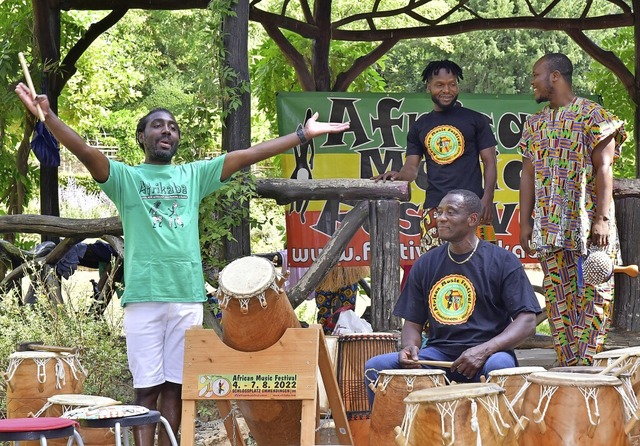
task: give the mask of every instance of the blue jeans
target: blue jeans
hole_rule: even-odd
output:
[[[489,373],[494,370],[516,367],[518,366],[518,361],[513,351],[502,351],[494,354],[489,357],[479,372],[471,380],[456,372],[452,372],[448,369],[444,369],[446,376],[449,381],[454,381],[459,383],[480,382],[481,376],[488,377]],[[365,382],[370,408],[372,407],[375,394],[369,387],[369,383],[375,383],[378,377],[378,372],[384,370],[401,369],[397,353],[389,353],[376,356],[369,359],[365,365]],[[459,354],[448,354],[441,351],[434,347],[425,347],[419,351],[418,356],[420,360],[450,361],[454,361],[458,358]],[[433,368],[435,367],[423,366],[425,368]]]

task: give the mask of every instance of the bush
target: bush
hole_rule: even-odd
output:
[[[93,316],[86,315],[84,310],[79,311],[69,304],[54,304],[45,299],[41,299],[34,305],[20,305],[11,292],[0,291],[3,300],[0,309],[0,367],[7,371],[10,363],[9,357],[21,343],[39,341],[49,345],[72,347],[81,349],[78,358],[87,374],[82,393],[109,397],[130,404],[133,400],[133,391],[131,378],[127,363],[125,342],[122,334],[122,323],[121,316],[115,320],[97,319]],[[0,388],[0,412],[6,415],[6,386]],[[35,385],[38,377],[33,376]]]

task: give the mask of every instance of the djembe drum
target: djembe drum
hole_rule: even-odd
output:
[[[435,369],[397,369],[395,370],[383,370],[379,372],[376,382],[372,384],[375,394],[375,398],[371,413],[371,420],[369,446],[385,446],[394,444],[395,435],[394,428],[402,423],[403,416],[405,409],[404,400],[411,392],[428,388],[443,386],[447,384],[446,374],[443,370]]]
[[[630,418],[630,407],[626,402],[627,398],[620,379],[612,376],[575,373],[539,372],[528,375],[522,408],[522,415],[528,419],[528,424],[520,436],[520,446],[557,446],[561,445],[602,446],[625,446],[629,444],[628,432],[625,432],[625,420]]]
[[[234,260],[220,272],[218,296],[222,313],[223,341],[226,345],[238,351],[249,352],[264,350],[277,342],[288,328],[299,328],[300,324],[286,294],[282,288],[285,278],[277,274],[272,263],[264,258],[251,256]],[[298,445],[300,441],[301,425],[300,425],[302,401],[237,400],[237,404],[252,434],[258,445]]]
[[[508,404],[503,407],[504,411],[502,413],[503,419],[508,420],[513,424],[512,420],[518,422],[521,414],[522,394],[527,376],[535,372],[545,371],[544,367],[532,366],[528,367],[515,367],[490,371],[486,383],[494,383],[506,390],[504,395]],[[504,446],[516,445],[518,429],[511,429],[504,442]]]
[[[354,439],[354,446],[368,445],[369,439],[371,412],[368,401],[364,373],[366,361],[375,356],[387,353],[398,352],[398,334],[390,333],[352,333],[338,336],[337,378],[351,432]]]
[[[617,377],[622,383],[622,388],[627,398],[623,400],[628,406],[628,414],[630,418],[626,419],[626,423],[633,423],[633,428],[629,427],[631,439],[640,439],[640,424],[636,423],[632,420],[634,414],[638,412],[639,406],[638,399],[634,392],[631,379],[631,374],[621,367],[611,369],[609,373],[613,376]],[[566,366],[564,367],[555,367],[549,369],[550,372],[571,373],[601,374],[605,371],[606,367],[596,366]],[[638,443],[636,440],[633,444]]]
[[[396,445],[403,446],[443,445],[449,446],[498,445],[503,442],[511,428],[502,417],[503,406],[507,404],[504,395],[504,389],[493,383],[467,383],[440,387],[436,387],[413,392],[405,398],[406,409],[401,427],[396,427]]]
[[[77,409],[84,408],[88,409],[119,404],[118,401],[105,397],[80,394],[58,394],[48,398],[47,402],[35,416],[58,417],[68,417],[68,414],[73,414]],[[115,436],[113,431],[109,429],[84,429],[80,426],[77,431],[81,435],[84,446],[100,446],[115,443]],[[48,445],[58,445],[63,446],[67,444],[67,440],[52,440],[48,441]]]
[[[4,377],[6,382],[7,412],[8,418],[27,417],[38,412],[47,402],[48,397],[61,393],[81,393],[86,376],[86,371],[82,366],[76,354],[38,351],[22,351],[12,353],[9,357],[9,365]]]

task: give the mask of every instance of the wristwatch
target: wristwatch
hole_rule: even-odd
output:
[[[298,124],[298,126],[296,130],[296,133],[299,139],[301,144],[308,142],[308,140],[304,132],[304,130],[302,124]]]

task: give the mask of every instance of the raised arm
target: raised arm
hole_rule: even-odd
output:
[[[88,145],[76,132],[58,118],[50,108],[46,95],[38,95],[34,100],[32,97],[28,87],[21,83],[16,86],[15,92],[26,107],[34,116],[38,116],[36,104],[39,104],[45,117],[45,124],[58,141],[76,156],[80,162],[84,165],[95,180],[99,182],[103,182],[107,180],[109,175],[109,162],[107,157],[97,149]]]
[[[261,161],[282,153],[300,144],[301,140],[297,133],[295,132],[284,136],[260,143],[243,150],[237,150],[230,152],[226,155],[221,177],[223,181],[227,179],[234,173],[257,162]],[[349,129],[349,123],[326,123],[317,121],[318,115],[317,112],[307,121],[303,131],[304,137],[309,140],[321,135],[329,133],[339,133]]]

